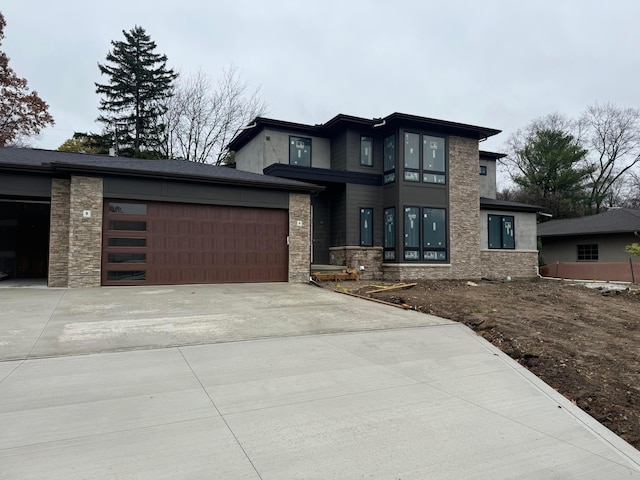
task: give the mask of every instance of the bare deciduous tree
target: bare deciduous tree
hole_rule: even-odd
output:
[[[593,213],[599,213],[611,197],[611,194],[627,172],[640,162],[640,110],[632,108],[621,108],[609,103],[604,105],[597,105],[589,106],[581,118],[581,122],[587,130],[587,145],[591,151],[589,162],[592,168],[589,199],[589,204]]]
[[[241,72],[233,65],[225,71],[216,84],[204,72],[199,72],[179,81],[175,89],[173,97],[169,100],[167,112],[161,120],[165,126],[166,132],[163,148],[167,157],[182,159],[199,163],[207,163],[219,165],[227,158],[225,147],[238,132],[252,119],[265,113],[267,105],[258,97],[258,90],[249,93],[247,82],[243,80]]]

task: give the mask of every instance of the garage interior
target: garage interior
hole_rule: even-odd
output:
[[[48,268],[49,236],[50,222],[50,201],[16,199],[0,199],[0,279],[47,279]]]

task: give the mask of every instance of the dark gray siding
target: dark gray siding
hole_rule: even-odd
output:
[[[0,195],[7,196],[33,197],[44,198],[51,198],[51,185],[52,181],[50,177],[29,175],[11,174],[0,174]]]
[[[347,208],[346,193],[346,185],[331,187],[327,190],[327,194],[330,195],[331,229],[331,246],[343,246],[347,245],[346,240],[346,217]]]
[[[331,169],[338,170],[346,170],[347,160],[347,136],[345,132],[342,132],[337,135],[331,139]]]
[[[431,186],[427,184],[422,184],[407,182],[406,181],[400,191],[399,201],[402,206],[409,205],[435,207],[444,208],[448,208],[448,191],[446,186]],[[472,201],[477,203],[480,199],[473,199]]]
[[[350,171],[355,171],[365,173],[382,174],[383,147],[383,138],[377,138],[369,133],[364,134],[360,132],[352,130],[348,130],[346,136],[346,169]],[[374,145],[373,148],[373,166],[364,166],[360,164],[361,135],[373,136]]]
[[[130,179],[115,177],[104,177],[104,196],[114,198],[161,201],[166,202],[195,203],[268,208],[288,208],[288,192],[257,189],[245,187],[229,187],[217,185],[197,184],[173,181],[158,181],[142,179]]]
[[[356,246],[360,244],[360,208],[373,208],[374,226],[373,224],[374,246],[382,246],[382,207],[381,202],[380,187],[349,184],[347,186],[347,196],[348,200],[347,207],[347,240],[346,245]]]

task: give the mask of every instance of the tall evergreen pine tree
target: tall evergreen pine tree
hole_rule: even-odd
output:
[[[166,101],[172,94],[173,82],[179,75],[166,67],[167,57],[155,52],[156,45],[142,27],[136,26],[128,32],[123,31],[125,41],[112,41],[113,50],[106,55],[106,65],[98,64],[101,74],[108,76],[108,82],[104,84],[96,83],[96,92],[104,97],[100,100],[99,109],[102,113],[97,120],[105,125],[105,130],[115,135],[118,154],[146,158],[159,158],[158,149],[163,127],[158,120],[166,111]]]

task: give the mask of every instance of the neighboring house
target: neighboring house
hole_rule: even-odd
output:
[[[635,242],[640,242],[640,210],[621,208],[612,208],[602,213],[585,217],[553,220],[538,225],[538,233],[541,243],[541,253],[546,265],[565,263],[560,271],[549,268],[545,269],[545,273],[555,276],[590,279],[619,280],[633,280],[629,268],[629,262],[632,255],[625,251],[625,246]],[[594,267],[594,263],[601,263],[618,263],[614,265]]]
[[[503,155],[479,150],[479,142],[500,132],[499,130],[403,114],[395,113],[381,119],[370,119],[339,115],[321,125],[306,125],[258,117],[249,124],[228,146],[235,156],[237,170],[303,181],[323,186],[324,190],[312,195],[312,235],[311,262],[315,265],[339,265],[359,269],[364,278],[395,280],[427,278],[531,277],[537,274],[536,214],[540,207],[496,200],[496,161]]]
[[[0,148],[0,270],[14,278],[46,278],[51,287],[289,281],[309,281],[310,196],[322,188],[292,180],[248,173],[233,169],[173,160],[145,160],[28,149]]]

